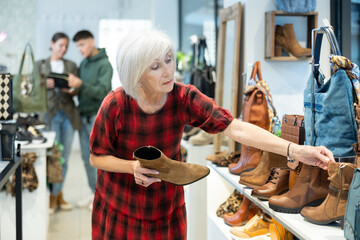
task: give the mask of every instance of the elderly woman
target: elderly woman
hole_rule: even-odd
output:
[[[131,33],[122,39],[117,55],[117,69],[122,86],[109,93],[104,100],[96,118],[90,139],[91,156],[90,161],[93,166],[99,169],[96,192],[93,206],[92,227],[93,239],[186,239],[186,214],[183,187],[156,178],[148,177],[148,174],[157,174],[157,170],[142,168],[139,162],[133,159],[133,151],[142,146],[151,145],[161,150],[168,158],[181,161],[180,144],[183,131],[186,124],[200,128],[209,133],[223,132],[227,137],[244,144],[286,156],[289,151],[290,157],[308,164],[319,166],[326,169],[328,161],[333,161],[333,154],[324,147],[300,146],[281,139],[258,127],[234,118],[227,110],[220,107],[211,99],[204,95],[193,86],[174,82],[175,56],[172,40],[162,32],[153,30],[140,33]]]

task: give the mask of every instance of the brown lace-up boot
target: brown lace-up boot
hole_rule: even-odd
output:
[[[282,195],[278,196],[274,196],[270,197],[269,202],[269,207],[276,211],[280,212],[289,213],[300,213],[303,207],[308,206],[316,206],[320,205],[328,194],[329,184],[327,171],[323,170],[318,167],[309,166],[304,164],[298,176],[294,185],[291,190]]]
[[[268,182],[264,185],[258,188],[254,188],[252,191],[252,195],[258,198],[263,200],[267,200],[272,196],[281,194],[287,191],[288,191],[289,172],[290,172],[289,168],[273,168],[269,177]]]
[[[343,220],[345,214],[347,199],[348,192],[353,176],[354,170],[356,169],[356,165],[348,163],[329,162],[328,169],[329,179],[330,181],[329,192],[325,200],[320,206],[316,207],[306,207],[301,210],[301,215],[308,220],[313,223],[322,225],[330,223],[339,220]]]
[[[228,168],[229,168],[230,173],[238,175],[240,175],[244,172],[250,171],[257,167],[260,161],[261,157],[261,150],[251,147],[243,145],[242,144],[241,152],[241,156],[238,162],[229,164]]]
[[[242,173],[241,176],[239,183],[245,185],[249,187],[256,188],[263,186],[267,181],[271,172],[271,169],[275,167],[286,167],[287,161],[286,162],[286,157],[273,153],[264,151],[262,154],[260,162],[254,170],[247,172]]]
[[[147,174],[151,177],[155,177],[165,181],[170,182],[177,185],[184,185],[192,183],[197,181],[207,176],[210,172],[209,168],[200,165],[188,163],[181,162],[174,160],[170,159],[166,156],[158,149],[152,146],[146,146],[136,149],[133,153],[134,158],[137,159],[142,167],[152,169],[159,171],[159,174]]]

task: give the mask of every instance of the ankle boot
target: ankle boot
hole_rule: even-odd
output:
[[[260,240],[262,238],[255,238],[258,236],[264,235],[268,233],[269,231],[269,225],[271,222],[271,218],[265,216],[265,214],[261,214],[260,216],[256,215],[245,224],[247,225],[240,227],[232,227],[230,230],[231,235],[232,239],[258,239]]]
[[[256,188],[263,186],[267,181],[271,172],[271,169],[275,167],[286,167],[287,162],[286,157],[274,153],[263,151],[260,162],[259,163],[255,169],[251,171],[242,173],[241,176],[239,183],[249,187]]]
[[[241,151],[237,151],[233,152],[230,152],[232,153],[225,155],[227,156],[220,157],[213,161],[213,163],[219,167],[227,167],[231,164],[233,163],[237,163],[239,160],[241,155]]]
[[[274,196],[270,197],[269,202],[269,207],[274,210],[279,212],[290,213],[300,213],[303,207],[308,206],[316,206],[320,205],[328,194],[329,184],[327,171],[323,170],[318,167],[309,166],[304,164],[298,176],[294,185],[291,190],[282,195],[278,196]]]
[[[269,228],[270,236],[271,240],[293,240],[293,234],[287,230],[287,229],[274,219],[271,220],[273,221],[269,224]]]
[[[225,223],[230,226],[240,226],[244,225],[254,216],[260,211],[258,207],[255,205],[248,199],[244,197],[241,205],[239,209],[236,213],[232,215],[226,214],[223,216],[224,220]]]
[[[58,207],[58,195],[52,195],[50,192],[50,204],[49,213],[52,214],[55,212]]]
[[[133,152],[134,158],[138,160],[143,168],[155,169],[155,170],[159,171],[159,174],[147,174],[151,177],[153,177],[178,185],[186,185],[197,181],[207,176],[210,172],[209,168],[200,165],[188,163],[181,162],[174,160],[170,159],[166,156],[158,149],[152,146],[145,146],[137,149]]]
[[[244,172],[250,171],[257,167],[260,161],[261,157],[261,150],[251,147],[243,145],[242,144],[241,152],[241,156],[238,162],[236,163],[229,164],[229,169],[230,173],[237,175],[241,175]]]
[[[311,56],[311,49],[309,48],[305,48],[301,47],[297,40],[296,36],[294,32],[293,24],[285,24],[283,28],[279,25],[276,26],[275,37],[275,56],[281,56],[281,49],[285,50],[287,52],[296,57],[307,57]]]
[[[253,189],[251,195],[252,195],[262,200],[267,200],[272,196],[281,194],[287,191],[288,191],[289,172],[290,172],[289,168],[273,168],[269,177],[268,181],[265,185],[258,188]]]
[[[69,203],[64,200],[62,191],[60,191],[57,198],[58,203],[58,207],[59,205],[60,209],[65,210],[71,210],[73,209],[73,205]]]
[[[328,168],[329,180],[330,181],[329,192],[325,200],[320,206],[316,207],[306,207],[302,209],[301,214],[304,218],[313,223],[322,225],[330,223],[339,220],[343,221],[345,213],[347,200],[348,191],[353,177],[354,170],[356,169],[356,165],[348,163],[329,162]]]

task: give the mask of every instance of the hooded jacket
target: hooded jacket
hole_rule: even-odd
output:
[[[99,108],[103,100],[107,94],[111,89],[111,82],[113,71],[112,67],[108,59],[105,49],[98,49],[99,51],[97,55],[84,59],[81,63],[79,69],[79,76],[83,83],[80,87],[78,96],[79,104],[78,108],[81,116],[91,116],[96,115]]]

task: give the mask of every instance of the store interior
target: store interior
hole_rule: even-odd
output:
[[[48,78],[64,79],[73,109],[82,119],[83,99],[75,87],[69,87],[71,75],[80,76],[85,57],[75,37],[82,29],[91,32],[94,49],[105,49],[112,74],[109,79],[109,91],[122,88],[117,69],[117,56],[120,40],[130,32],[157,29],[167,34],[173,42],[175,53],[175,82],[193,85],[236,118],[254,124],[289,142],[286,157],[238,143],[221,133],[211,134],[198,127],[186,125],[181,140],[181,153],[184,164],[199,164],[206,173],[190,183],[183,184],[187,220],[186,235],[188,240],[291,239],[360,239],[360,150],[358,146],[360,138],[360,86],[359,82],[360,46],[360,0],[196,0],[88,0],[64,1],[42,0],[0,0],[0,93],[0,128],[0,240],[75,240],[96,239],[92,227],[92,216],[94,196],[88,168],[96,169],[84,161],[81,130],[85,126],[75,127],[77,119],[64,111],[72,125],[70,137],[58,140],[50,115],[50,96]],[[40,63],[53,54],[54,34],[60,32],[67,34],[67,47],[63,56],[74,64],[75,71],[58,75],[50,69],[52,75],[44,76]],[[298,145],[324,146],[334,153],[335,162],[325,170],[292,159],[291,143]],[[101,100],[94,115],[86,117],[89,124],[95,119]],[[58,95],[60,87],[56,85],[50,88]],[[66,178],[62,177],[65,170],[64,161],[66,161]]]

